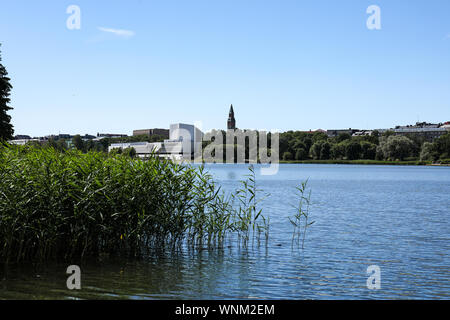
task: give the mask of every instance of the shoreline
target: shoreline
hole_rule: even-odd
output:
[[[277,163],[282,164],[333,164],[356,165],[384,165],[407,166],[427,166],[446,167],[450,167],[450,164],[445,164],[433,163],[430,161],[422,161],[418,160],[408,161],[394,161],[372,160],[291,160],[287,161],[285,160],[281,160]],[[213,164],[216,162],[194,161],[183,161],[190,163],[196,163]],[[251,164],[248,162],[236,162],[231,164]],[[258,164],[262,164],[259,161]]]
[[[413,166],[433,166],[446,167],[450,166],[450,164],[437,164],[430,161],[422,161],[418,160],[410,161],[395,161],[373,160],[291,160],[287,161],[281,160],[278,162],[281,164],[338,164],[361,165],[390,165]]]

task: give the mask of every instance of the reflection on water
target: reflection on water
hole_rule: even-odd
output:
[[[257,176],[259,187],[272,195],[264,201],[264,210],[271,218],[270,240],[268,246],[254,244],[245,249],[235,245],[219,250],[194,251],[186,249],[155,255],[141,262],[120,262],[82,263],[82,291],[66,290],[66,265],[14,266],[0,267],[0,298],[34,299],[39,298],[94,299],[98,298],[165,299],[177,298],[186,299],[255,299],[259,298],[282,299],[336,299],[449,298],[450,294],[450,227],[448,222],[450,217],[450,168],[417,167],[315,165],[281,165],[277,176]],[[312,191],[312,217],[316,222],[309,230],[303,251],[291,246],[292,228],[287,217],[293,214],[294,188],[299,182],[308,178]],[[207,165],[208,169],[226,190],[232,190],[246,173],[246,165]],[[366,268],[373,263],[381,267],[381,290],[373,291],[366,288]]]

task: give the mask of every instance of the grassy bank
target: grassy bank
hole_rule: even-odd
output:
[[[418,161],[420,160],[412,161],[396,161],[374,160],[304,160],[300,161],[280,161],[280,163],[292,163],[315,164],[348,164],[371,165],[415,165],[413,166],[420,165],[430,165],[433,163],[430,161]]]
[[[109,156],[103,153],[83,153],[76,151],[59,152],[52,148],[38,148],[30,146],[0,146],[0,261],[7,262],[60,260],[89,257],[115,256],[142,257],[148,250],[169,245],[173,247],[186,242],[194,246],[220,245],[228,234],[236,234],[246,242],[252,233],[268,232],[268,223],[257,207],[256,184],[252,170],[248,179],[242,182],[242,188],[229,195],[222,193],[202,167],[196,168],[151,157],[145,161],[134,159],[121,155]]]

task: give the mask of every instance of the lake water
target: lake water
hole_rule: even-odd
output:
[[[450,167],[282,164],[277,175],[257,177],[258,186],[271,195],[263,203],[263,213],[271,218],[269,243],[245,247],[231,246],[220,250],[186,251],[159,255],[142,262],[122,262],[82,265],[82,291],[69,291],[66,287],[66,265],[27,266],[0,268],[0,298],[56,298],[207,299],[443,299],[450,299]],[[311,219],[317,222],[308,229],[304,249],[292,245],[292,226],[287,218],[295,213],[295,187],[307,178],[312,192]],[[233,190],[248,171],[246,165],[207,165],[208,169],[226,190]],[[369,290],[366,285],[367,269],[371,265],[379,265],[381,272],[381,290]]]

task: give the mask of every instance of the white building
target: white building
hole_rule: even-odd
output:
[[[9,144],[20,145],[25,145],[30,142],[34,141],[39,143],[41,141],[38,139],[18,139],[16,140],[9,140],[8,142]]]
[[[189,160],[193,159],[195,153],[201,151],[201,146],[203,137],[203,133],[193,125],[179,123],[177,124],[170,124],[169,138],[163,142],[157,142],[153,143],[145,142],[119,143],[115,143],[108,147],[109,150],[121,148],[122,150],[128,148],[133,148],[136,150],[136,154],[140,157],[146,157],[155,152],[159,157],[168,158],[175,160],[180,160],[184,159]]]

